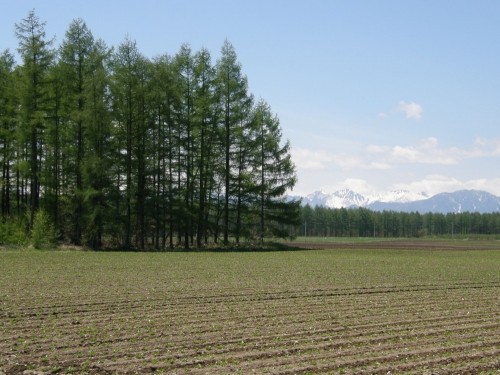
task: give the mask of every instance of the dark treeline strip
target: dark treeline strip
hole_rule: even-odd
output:
[[[55,49],[53,41],[46,38],[44,26],[33,11],[15,27],[21,61],[18,66],[8,49],[0,55],[0,194],[3,243],[12,227],[30,233],[40,217],[53,228],[59,241],[96,248],[107,246],[129,249],[189,247],[246,242],[263,243],[265,236],[287,236],[289,226],[299,224],[299,202],[286,202],[284,195],[296,182],[295,168],[291,160],[289,142],[283,142],[279,120],[266,102],[254,100],[233,47],[226,40],[217,63],[213,64],[208,50],[193,53],[188,45],[183,45],[175,56],[166,55],[150,60],[141,54],[134,41],[127,39],[116,48],[108,48],[104,41],[95,39],[83,20],[77,19],[71,23],[60,46]]]
[[[301,228],[297,235],[329,237],[329,236],[342,237],[407,237],[473,235],[500,235],[500,213],[476,213],[470,212],[442,214],[438,213],[426,213],[410,212],[412,213],[388,211],[377,212],[362,208],[349,209],[343,208],[338,209],[322,207],[312,207],[308,205],[301,208]]]

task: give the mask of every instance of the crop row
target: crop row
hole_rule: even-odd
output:
[[[330,371],[369,369],[374,372],[390,367],[408,371],[425,363],[431,367],[465,366],[468,362],[459,359],[465,350],[469,353],[482,353],[481,366],[497,366],[494,360],[500,334],[500,314],[494,302],[498,286],[474,284],[458,288],[451,286],[353,289],[307,290],[273,293],[252,292],[205,296],[201,298],[168,295],[124,300],[72,303],[56,300],[28,309],[4,309],[0,350],[6,360],[2,365],[9,369],[15,364],[47,370],[57,368],[69,371],[86,365],[89,372],[124,371],[157,371],[174,372],[178,369],[218,373],[222,368],[245,372],[255,370],[261,373],[291,373],[317,370]]]
[[[22,373],[28,369],[44,373],[207,373],[211,374],[232,373],[292,374],[299,373],[464,373],[493,372],[499,368],[500,306],[499,251],[430,251],[394,250],[366,251],[350,250],[262,253],[232,253],[148,254],[73,252],[0,252],[0,375]]]

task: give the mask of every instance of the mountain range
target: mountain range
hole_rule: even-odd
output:
[[[435,213],[450,213],[473,212],[483,213],[500,212],[500,197],[484,191],[474,190],[462,190],[449,193],[442,193],[432,196],[430,196],[425,193],[414,193],[404,190],[391,191],[379,194],[367,196],[357,193],[349,189],[342,189],[332,193],[328,193],[323,191],[317,191],[304,197],[295,196],[290,198],[302,198],[302,205],[318,206],[334,208],[353,208],[362,207],[377,211],[419,212],[424,213],[430,212]]]

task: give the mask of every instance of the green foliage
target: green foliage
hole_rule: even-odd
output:
[[[27,228],[28,224],[26,220],[18,219],[11,219],[0,222],[0,245],[8,245],[23,246],[28,244],[29,240]]]
[[[297,230],[299,235],[325,237],[379,237],[384,238],[407,237],[429,237],[472,238],[478,235],[483,236],[495,236],[500,238],[500,213],[476,213],[466,212],[455,214],[428,213],[383,211],[384,212],[371,211],[365,208],[349,209],[342,208],[338,209],[322,207],[311,207],[307,205],[301,208],[301,223]]]
[[[20,135],[17,147],[19,151],[18,159],[25,160],[29,166],[27,181],[21,181],[29,186],[29,199],[26,193],[27,202],[31,211],[30,223],[33,224],[34,219],[33,215],[39,208],[41,189],[41,166],[44,153],[42,149],[44,129],[47,125],[47,116],[49,92],[49,72],[54,59],[54,52],[51,48],[52,40],[46,40],[45,23],[38,18],[33,10],[29,12],[28,16],[15,26],[16,32],[19,42],[18,50],[23,63],[18,69],[17,84],[17,95],[19,95],[19,121]]]
[[[226,246],[231,243],[264,241],[264,237],[287,236],[299,216],[295,204],[286,202],[283,197],[296,181],[295,169],[291,160],[289,142],[283,142],[279,121],[265,102],[255,104],[233,46],[225,40],[219,61],[213,64],[206,48],[194,53],[188,45],[183,45],[175,56],[166,55],[152,61],[141,54],[135,42],[128,38],[115,49],[108,48],[103,41],[95,39],[83,20],[77,19],[71,23],[56,55],[51,48],[52,41],[45,38],[44,24],[33,11],[16,26],[21,63],[18,67],[8,52],[0,56],[0,164],[2,168],[0,179],[1,218],[8,221],[29,214],[29,226],[33,228],[32,239],[36,247],[51,243],[54,230],[65,241],[98,249],[108,245],[131,249],[217,246],[223,241]]]
[[[55,246],[57,242],[57,238],[55,230],[52,222],[48,214],[43,210],[38,210],[34,216],[33,226],[31,232],[31,243],[34,248],[38,249],[45,248],[49,248]]]

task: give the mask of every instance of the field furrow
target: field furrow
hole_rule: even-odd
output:
[[[313,251],[285,253],[165,254],[122,254],[29,252],[36,261],[33,265],[27,255],[15,252],[0,254],[4,261],[0,265],[0,375],[21,374],[26,371],[57,374],[198,373],[210,374],[233,373],[289,374],[312,373],[470,373],[500,371],[500,256],[498,251],[434,251],[406,250],[400,251]],[[35,271],[25,272],[31,266]],[[10,271],[2,273],[2,267]]]

